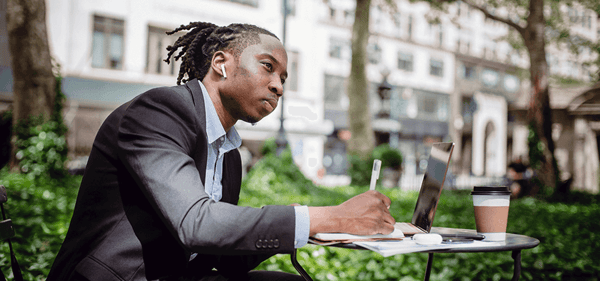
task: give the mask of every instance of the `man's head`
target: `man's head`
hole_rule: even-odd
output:
[[[205,85],[226,131],[239,120],[254,123],[271,113],[277,105],[279,97],[283,94],[283,84],[287,76],[287,54],[282,44],[276,36],[267,30],[249,24],[232,24],[226,27],[219,27],[209,23],[192,23],[174,30],[170,34],[185,29],[190,29],[188,33],[180,37],[173,46],[168,47],[169,52],[167,62],[178,48],[182,48],[180,52],[174,59],[182,58],[182,62],[178,79],[178,84],[197,78]],[[186,74],[189,79],[183,79]]]
[[[208,72],[213,55],[218,51],[229,51],[237,57],[239,57],[245,48],[251,45],[260,43],[259,33],[271,36],[278,39],[276,35],[265,29],[253,25],[236,23],[225,26],[218,26],[214,24],[206,22],[192,22],[187,25],[182,25],[174,30],[166,33],[170,35],[183,30],[190,30],[179,38],[172,46],[167,46],[168,56],[164,61],[170,63],[171,57],[176,60],[181,59],[182,63],[180,67],[177,83],[178,85],[194,79],[202,80]],[[174,55],[176,51],[181,48],[180,52],[176,55]],[[187,79],[183,78],[187,75]]]

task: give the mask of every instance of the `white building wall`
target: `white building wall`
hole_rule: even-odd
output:
[[[282,39],[283,29],[282,1],[260,0],[257,8],[227,1],[211,0],[172,0],[168,1],[156,0],[47,0],[47,17],[50,46],[52,55],[62,67],[62,76],[113,82],[167,86],[176,85],[177,72],[173,75],[160,75],[146,73],[146,66],[148,47],[148,27],[152,26],[171,30],[181,25],[196,21],[212,22],[218,25],[227,25],[231,23],[250,23],[268,29]],[[288,16],[286,40],[286,49],[299,53],[298,77],[298,91],[285,91],[285,105],[286,128],[290,126],[288,137],[291,149],[297,152],[294,159],[308,177],[315,178],[318,170],[322,165],[324,136],[332,132],[331,122],[323,119],[323,63],[328,41],[326,34],[319,27],[318,15],[314,12],[321,3],[317,1],[296,1],[295,14]],[[125,21],[123,67],[119,70],[97,68],[91,67],[93,23],[94,15],[119,19]],[[236,124],[242,138],[250,140],[261,140],[276,136],[280,124],[279,120],[281,108],[277,110],[253,127],[248,124]],[[110,106],[115,106],[136,96],[139,92],[126,93]]]

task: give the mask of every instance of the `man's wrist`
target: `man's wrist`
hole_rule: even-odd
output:
[[[309,207],[310,219],[310,237],[317,233],[321,233],[340,232],[341,228],[335,215],[337,206],[325,206],[321,207]]]

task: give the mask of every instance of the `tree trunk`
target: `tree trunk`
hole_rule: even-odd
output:
[[[558,169],[554,155],[555,146],[552,137],[552,117],[549,98],[549,76],[545,50],[545,29],[546,25],[543,13],[544,4],[544,0],[530,0],[528,24],[522,33],[524,41],[529,53],[530,61],[531,96],[528,112],[528,119],[539,137],[540,142],[543,144],[541,162],[533,167],[537,177],[543,186],[551,188],[553,190],[556,188],[558,179]],[[540,186],[532,188],[532,195],[535,195],[539,190]]]
[[[53,73],[46,26],[46,17],[45,0],[7,0],[7,27],[9,42],[9,46],[14,83],[13,91],[13,129],[18,122],[32,116],[43,116],[45,120],[49,119],[52,113],[55,95],[54,89],[55,85],[55,79]],[[11,160],[11,169],[17,165],[13,155],[16,153],[13,136],[13,148]]]
[[[355,19],[353,26],[351,47],[352,49],[352,55],[351,68],[347,90],[349,101],[348,117],[351,136],[347,149],[349,154],[357,155],[363,158],[367,157],[373,149],[375,141],[371,124],[371,116],[369,104],[369,95],[368,82],[366,74],[367,50],[366,52],[369,35],[369,15],[371,0],[356,0]]]

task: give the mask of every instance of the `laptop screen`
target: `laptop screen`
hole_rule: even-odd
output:
[[[428,232],[430,231],[432,226],[434,217],[442,190],[454,145],[453,143],[434,143],[432,147],[427,167],[422,183],[412,220],[412,224]]]

